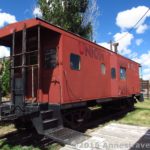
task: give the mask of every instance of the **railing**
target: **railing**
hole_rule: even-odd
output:
[[[148,98],[149,100],[150,96],[150,81],[148,80],[141,80],[141,90],[144,96],[144,98]]]

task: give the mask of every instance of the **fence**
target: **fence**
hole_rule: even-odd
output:
[[[149,100],[150,96],[150,81],[148,80],[141,80],[141,90],[144,96],[144,98],[148,98]]]

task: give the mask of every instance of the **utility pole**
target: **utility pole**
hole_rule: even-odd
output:
[[[118,53],[118,49],[119,43],[113,43],[115,53]]]
[[[109,44],[110,42],[110,49],[112,52],[112,41],[110,40]]]
[[[118,49],[119,43],[114,43],[110,40],[109,44],[110,42],[110,50],[113,51],[113,45],[114,47],[114,52],[117,53],[118,53]]]

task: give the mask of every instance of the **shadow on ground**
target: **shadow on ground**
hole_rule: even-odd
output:
[[[31,146],[35,148],[46,150],[47,150],[47,146],[52,144],[54,143],[53,141],[49,139],[39,135],[34,131],[33,132],[31,131],[24,130],[20,131],[15,131],[6,135],[1,137],[0,140],[4,141],[0,144],[0,149],[4,149],[2,148],[6,145],[8,145],[10,149],[16,146],[18,146],[18,145],[23,147],[23,146],[27,147],[25,146]]]
[[[36,148],[44,150],[48,150],[48,148],[47,147],[55,142],[43,136],[38,135],[35,131],[31,131],[23,130],[21,131],[15,131],[6,135],[2,137],[0,137],[0,140],[5,139],[3,143],[1,144],[0,145],[0,149],[4,149],[2,148],[6,145],[9,145],[10,149],[18,145],[23,146],[32,146]],[[126,115],[128,111],[119,112],[115,110],[116,111],[105,110],[97,109],[99,110],[92,111],[92,113],[91,120],[88,120],[88,123],[85,123],[82,127],[81,125],[80,130],[78,127],[78,131],[84,132],[88,129],[93,129],[99,126],[109,122],[109,121],[116,120],[120,119]],[[55,147],[54,150],[56,150]]]
[[[149,130],[135,143],[132,147],[132,148],[129,149],[131,150],[150,150],[150,135],[149,137],[150,133],[150,130]]]
[[[128,112],[134,111],[136,109],[132,110],[124,110],[120,111],[116,110],[105,110],[100,109],[96,110],[92,112],[92,116],[90,120],[86,121],[88,122],[86,123],[78,130],[84,132],[88,129],[93,129],[99,126],[100,125],[104,125],[105,123],[109,123],[110,121],[114,121],[114,120],[116,121],[126,116]]]

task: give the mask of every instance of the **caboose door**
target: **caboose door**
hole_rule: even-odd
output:
[[[57,77],[58,77],[57,72],[58,74],[58,61],[57,57],[58,57],[59,42],[60,38],[60,34],[57,33],[53,31],[44,29],[42,32],[42,36],[41,34],[43,41],[42,39],[41,50],[42,52],[40,58],[41,56],[41,66],[42,66],[40,70],[41,74],[41,78],[40,76],[41,82],[41,101],[44,102],[52,103],[58,101],[59,98],[60,100],[59,94],[60,96],[59,91],[60,87],[59,86],[59,81]]]
[[[127,67],[128,63],[127,63],[126,59],[122,58],[124,57],[119,57],[118,55],[118,77],[119,75],[118,80],[118,95],[121,96],[127,96]]]
[[[23,81],[22,78],[15,78],[14,81],[14,91],[13,89],[14,93],[14,100],[13,98],[14,102],[14,105],[19,107],[19,109],[23,109],[23,103],[24,99],[23,101],[24,97],[23,92],[24,94],[23,87],[23,83],[22,85]]]
[[[113,53],[112,53],[110,57],[110,77],[111,75],[110,79],[111,78],[110,82],[111,88],[110,87],[111,91],[111,97],[117,97],[118,95],[118,73],[117,75],[118,70],[117,55]]]

